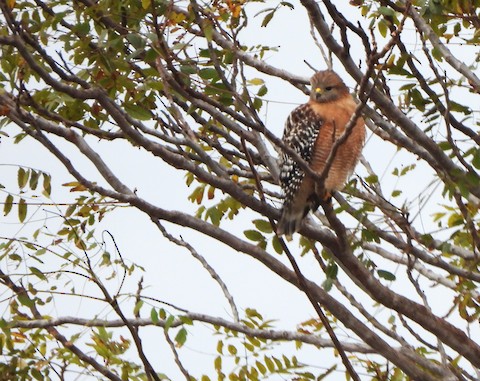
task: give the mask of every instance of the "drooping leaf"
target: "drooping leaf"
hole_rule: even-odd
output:
[[[160,320],[159,319],[158,313],[156,309],[153,306],[150,313],[150,317],[152,321],[154,324],[158,324]]]
[[[199,74],[200,78],[205,79],[219,79],[219,76],[217,70],[214,68],[207,68],[199,70]]]
[[[265,240],[265,238],[259,231],[255,230],[246,230],[245,232],[244,230],[244,234],[249,240],[256,241],[261,241]]]
[[[168,331],[170,327],[171,327],[175,320],[175,317],[173,315],[169,315],[167,319],[166,317],[164,328],[167,332]]]
[[[125,104],[124,105],[125,111],[133,118],[142,121],[150,120],[152,117],[152,115],[150,111],[139,105],[127,103]]]
[[[389,281],[394,281],[396,280],[396,276],[392,273],[388,271],[379,269],[381,270],[377,270],[377,272],[378,276]]]
[[[14,199],[12,195],[10,194],[8,194],[5,200],[4,207],[4,214],[5,216],[8,215],[11,210],[13,205],[13,201]]]
[[[273,17],[275,13],[275,10],[271,11],[272,12],[267,13],[263,20],[261,24],[261,27],[265,27],[269,24]]]
[[[260,231],[264,233],[272,233],[273,231],[272,227],[269,221],[258,219],[256,220],[253,221],[253,222],[256,228]]]
[[[20,222],[24,222],[25,219],[27,214],[27,204],[25,200],[26,199],[21,198],[19,201],[18,206],[18,214],[19,220]]]
[[[213,27],[212,23],[208,20],[203,20],[202,27],[203,32],[207,41],[211,42],[212,41],[213,33]]]
[[[29,267],[29,269],[32,273],[34,275],[38,277],[39,279],[43,280],[47,280],[46,276],[37,268],[32,266],[33,267]]]
[[[395,12],[392,8],[384,6],[380,6],[378,10],[380,14],[391,17],[395,16]]]
[[[134,308],[133,312],[135,316],[138,316],[142,307],[144,303],[143,300],[139,300],[136,304]]]
[[[30,177],[29,185],[32,190],[34,190],[37,188],[38,182],[40,176],[40,172],[33,170],[31,170]]]
[[[332,279],[336,279],[338,272],[338,267],[336,263],[332,262],[331,263],[327,265],[325,272],[325,273],[327,277]]]
[[[175,340],[177,347],[180,347],[184,345],[186,341],[187,337],[187,331],[183,326],[178,332],[175,337]]]
[[[254,78],[249,80],[248,79],[248,83],[256,86],[258,85],[262,85],[264,84],[264,80],[260,78]]]
[[[220,371],[222,367],[222,358],[221,356],[217,356],[214,361],[214,367],[216,371]]]
[[[26,185],[28,181],[29,177],[29,171],[25,170],[24,168],[20,167],[18,170],[17,175],[18,185],[20,189],[23,189]]]
[[[275,235],[272,239],[272,245],[276,253],[281,254],[283,253],[283,247],[278,237],[278,236]]]
[[[47,197],[49,197],[51,194],[51,176],[48,174],[44,173],[42,174],[43,178],[43,191],[42,193]]]
[[[18,293],[18,301],[23,305],[27,307],[32,307],[36,304],[35,303],[29,296],[24,293],[20,293],[19,295]]]

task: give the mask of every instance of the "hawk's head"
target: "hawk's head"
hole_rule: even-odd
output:
[[[342,80],[334,71],[330,70],[326,70],[324,71],[320,71],[314,74],[311,79],[311,89],[310,98],[314,101],[322,103],[330,102],[335,101],[339,99],[349,93],[349,91],[347,87]]]

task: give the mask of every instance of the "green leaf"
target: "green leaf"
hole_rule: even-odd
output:
[[[450,99],[449,106],[450,110],[456,112],[460,112],[466,115],[468,115],[472,113],[472,110],[468,107],[451,100]]]
[[[416,89],[412,89],[409,93],[410,93],[411,101],[414,106],[416,106],[419,111],[425,111],[425,105],[431,102],[431,100],[423,97],[422,93]]]
[[[336,370],[337,366],[338,365],[334,365],[331,367],[321,375],[316,378],[316,381],[320,381],[324,379],[331,373]]]
[[[380,14],[391,17],[395,16],[395,11],[391,8],[384,6],[380,6],[378,10]]]
[[[289,3],[291,2],[282,1],[279,3],[283,6],[286,6],[292,10],[294,10],[294,8],[293,4]]]
[[[325,271],[326,276],[331,279],[336,279],[337,277],[338,271],[338,267],[335,262],[334,264],[333,262],[329,264],[328,264]]]
[[[219,340],[217,344],[217,351],[219,354],[223,354],[223,350],[224,344],[222,340]]]
[[[274,15],[275,11],[274,9],[273,11],[269,12],[264,18],[262,22],[261,27],[266,27],[272,19]]]
[[[261,98],[255,97],[253,103],[254,108],[258,111],[259,110],[260,110],[263,104],[263,100],[262,102]]]
[[[480,169],[480,150],[475,150],[473,157],[472,162],[471,162],[474,167],[478,169]]]
[[[5,200],[4,207],[4,214],[5,216],[8,215],[12,208],[13,204],[13,196],[10,194],[8,194]]]
[[[404,85],[399,88],[399,90],[403,91],[405,90],[409,90],[419,85],[416,83],[407,83],[409,84]]]
[[[389,74],[395,75],[399,75],[409,77],[409,78],[413,77],[411,73],[407,70],[402,67],[401,67],[397,65],[393,65],[395,66],[391,66],[388,70]],[[413,86],[404,85],[408,87],[407,88],[406,90],[414,87],[418,85],[416,83],[415,86],[411,87]]]
[[[80,36],[86,36],[90,31],[90,23],[88,22],[81,22],[83,23],[78,23],[74,24],[74,27],[72,31],[73,31]]]
[[[29,267],[29,271],[30,270],[32,274],[36,276],[42,280],[47,280],[46,276],[37,268],[35,267]]]
[[[461,214],[453,213],[448,219],[447,223],[448,227],[452,227],[461,225],[464,223],[464,219],[462,215]]]
[[[387,35],[388,31],[388,25],[386,21],[384,20],[379,20],[378,25],[377,23],[378,29],[379,31],[383,38],[384,36],[384,39]]]
[[[233,345],[229,344],[227,348],[229,353],[232,355],[236,355],[237,353],[237,348]]]
[[[326,278],[324,282],[322,282],[322,288],[327,292],[329,292],[331,289],[333,285],[333,279],[331,278]]]
[[[45,173],[43,173],[43,192],[42,192],[45,196],[49,197],[51,193],[51,176]]]
[[[163,320],[167,319],[166,318],[166,311],[162,308],[160,308],[159,311],[159,318]]]
[[[402,191],[400,190],[393,190],[391,194],[392,197],[397,197],[401,195],[402,193]]]
[[[268,90],[266,86],[264,85],[258,90],[257,95],[257,96],[261,97],[267,94]]]
[[[143,300],[139,300],[136,304],[133,311],[134,315],[137,316],[139,314],[140,310],[144,303]]]
[[[219,77],[217,70],[214,68],[207,68],[199,70],[199,74],[200,78],[205,79],[218,79]]]
[[[250,240],[258,242],[260,241],[264,241],[265,239],[265,238],[259,231],[253,230],[246,230],[245,232],[244,230],[244,235]]]
[[[212,207],[208,209],[207,209],[206,213],[205,218],[209,217],[213,225],[218,226],[220,225],[221,218],[223,217],[223,214],[219,211],[217,207]]]
[[[220,371],[222,367],[222,358],[221,356],[217,356],[214,361],[214,367],[216,371]]]
[[[275,370],[275,365],[271,358],[270,357],[264,356],[265,363],[267,367],[270,372],[274,372]]]
[[[131,45],[136,49],[141,49],[145,47],[145,41],[139,34],[135,33],[131,33],[127,34],[126,38]]]
[[[69,205],[65,212],[64,216],[66,217],[70,217],[73,213],[75,210],[77,206],[76,204],[73,204]]]
[[[443,55],[440,50],[436,47],[434,47],[431,51],[432,56],[438,61],[441,62],[443,61]]]
[[[406,378],[403,373],[399,368],[395,368],[392,376],[390,380],[391,381],[402,381],[406,379]]]
[[[38,171],[32,170],[31,169],[30,180],[29,185],[32,190],[35,190],[37,187],[40,174]]]
[[[265,375],[267,371],[267,369],[264,364],[257,360],[256,362],[256,366],[258,370],[263,374],[261,375]]]
[[[213,27],[211,22],[207,20],[201,20],[203,21],[202,28],[204,35],[207,41],[210,42],[212,41],[213,31]]]
[[[17,174],[17,179],[19,188],[22,189],[25,187],[28,181],[29,176],[29,172],[24,169],[25,168],[20,167]]]
[[[185,74],[191,75],[196,73],[197,71],[195,66],[189,65],[181,65],[180,67],[180,71]]]
[[[377,270],[377,272],[378,276],[389,281],[394,281],[396,280],[396,276],[392,273],[388,271],[384,270]]]
[[[178,332],[176,336],[175,335],[175,340],[177,344],[178,347],[180,347],[184,345],[186,341],[187,337],[187,331],[186,329],[182,327]]]
[[[150,313],[150,317],[152,321],[154,324],[158,324],[159,322],[159,317],[156,309],[154,308],[152,308]]]
[[[33,378],[40,381],[44,380],[44,378],[40,371],[37,369],[33,367],[30,370],[30,372]]]
[[[380,238],[379,238],[377,233],[373,231],[366,229],[362,229],[361,236],[363,241],[370,242],[375,241],[373,242],[380,243]]]
[[[26,201],[22,198],[21,198],[18,205],[18,214],[19,220],[20,222],[24,222],[25,219],[27,214],[27,205]]]
[[[189,325],[193,325],[193,320],[187,316],[186,315],[182,315],[177,318],[184,324]]]
[[[260,231],[264,233],[272,233],[273,231],[272,227],[269,221],[258,219],[256,220],[253,221],[253,222],[256,228]]]
[[[283,248],[279,238],[275,235],[272,240],[272,245],[276,253],[281,254],[283,253]]]
[[[378,176],[374,174],[373,174],[371,175],[370,175],[363,179],[369,184],[377,184],[378,182]]]
[[[143,121],[150,120],[152,117],[152,113],[141,106],[133,104],[127,104],[129,103],[125,104],[124,103],[124,108],[128,115],[135,119]]]
[[[170,327],[171,327],[174,322],[175,318],[173,315],[170,315],[165,321],[165,323],[164,328],[167,332]]]
[[[29,308],[34,306],[35,304],[33,300],[28,297],[29,296],[24,293],[20,293],[19,295],[18,293],[18,300],[21,304],[26,306],[29,307]]]

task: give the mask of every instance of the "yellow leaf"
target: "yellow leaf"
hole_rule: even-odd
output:
[[[256,86],[264,84],[264,80],[260,78],[254,78],[248,81],[251,84]]]

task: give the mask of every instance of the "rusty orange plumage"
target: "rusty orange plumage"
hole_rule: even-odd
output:
[[[347,87],[339,76],[331,70],[317,72],[311,79],[311,89],[309,101],[293,110],[287,119],[283,136],[284,143],[294,149],[309,165],[312,170],[320,175],[324,169],[335,142],[345,133],[345,128],[355,111],[356,104]],[[363,118],[358,118],[346,140],[339,145],[322,188],[317,184],[312,177],[304,173],[299,164],[287,154],[282,155],[280,165],[280,181],[284,196],[284,200],[281,217],[277,224],[277,233],[290,235],[299,230],[302,221],[309,211],[317,209],[321,199],[325,199],[334,191],[341,190],[357,164],[365,141],[365,128]]]

